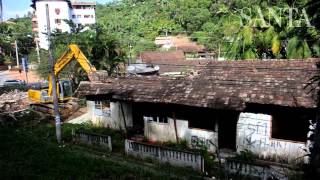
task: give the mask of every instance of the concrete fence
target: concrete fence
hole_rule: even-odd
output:
[[[194,169],[195,170],[203,172],[204,168],[204,159],[199,153],[177,150],[173,149],[159,146],[142,143],[130,140],[126,140],[125,143],[125,151],[127,155],[132,155],[136,157],[143,158],[151,158],[152,160],[156,160],[160,162],[161,163],[168,163],[172,165],[184,167],[190,167]]]
[[[106,149],[111,152],[112,150],[112,146],[111,137],[109,136],[92,133],[85,132],[82,130],[72,131],[73,139],[73,141],[76,142],[92,146],[101,147],[101,148]]]

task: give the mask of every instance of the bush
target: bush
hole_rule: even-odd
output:
[[[254,154],[249,150],[246,149],[242,151],[241,150],[239,154],[238,152],[234,158],[235,160],[249,162],[254,162],[254,161],[256,158]]]

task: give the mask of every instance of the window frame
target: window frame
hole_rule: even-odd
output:
[[[101,116],[111,117],[111,102],[108,100],[95,100],[94,103],[94,115]]]
[[[164,116],[143,116],[144,120],[148,122],[149,123],[165,124],[168,124],[169,122],[168,117]]]

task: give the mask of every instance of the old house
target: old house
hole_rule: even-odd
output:
[[[208,52],[203,45],[200,45],[188,38],[187,36],[183,35],[179,35],[175,36],[167,36],[161,37],[163,36],[157,37],[155,39],[155,44],[163,50],[174,50],[183,52],[187,59],[213,59],[215,54],[213,53]]]
[[[213,153],[217,148],[226,152],[237,152],[248,149],[263,159],[281,162],[294,163],[302,160],[305,153],[309,121],[315,120],[316,93],[306,86],[309,81],[318,71],[316,65],[320,59],[309,59],[306,60],[242,61],[222,62],[211,62],[204,66],[199,75],[181,78],[157,77],[138,77],[112,78],[97,82],[81,82],[76,94],[87,99],[88,112],[87,117],[95,124],[102,126],[126,130],[133,129],[138,134],[143,135],[151,141],[172,141],[187,140],[189,147],[196,147],[200,144],[205,146]]]

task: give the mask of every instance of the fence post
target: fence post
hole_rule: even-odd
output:
[[[205,170],[205,168],[204,165],[205,167],[204,162],[204,157],[203,157],[200,155],[199,155],[201,159],[201,172],[204,172]]]
[[[71,131],[72,139],[73,143],[74,142],[76,138],[75,137],[75,130],[73,128]]]
[[[108,136],[108,146],[111,153],[112,151],[112,147],[111,136]]]
[[[160,147],[156,148],[158,149],[158,157],[160,161],[161,159],[161,148]]]
[[[128,154],[129,150],[129,143],[127,139],[125,139],[125,154],[129,155]]]

